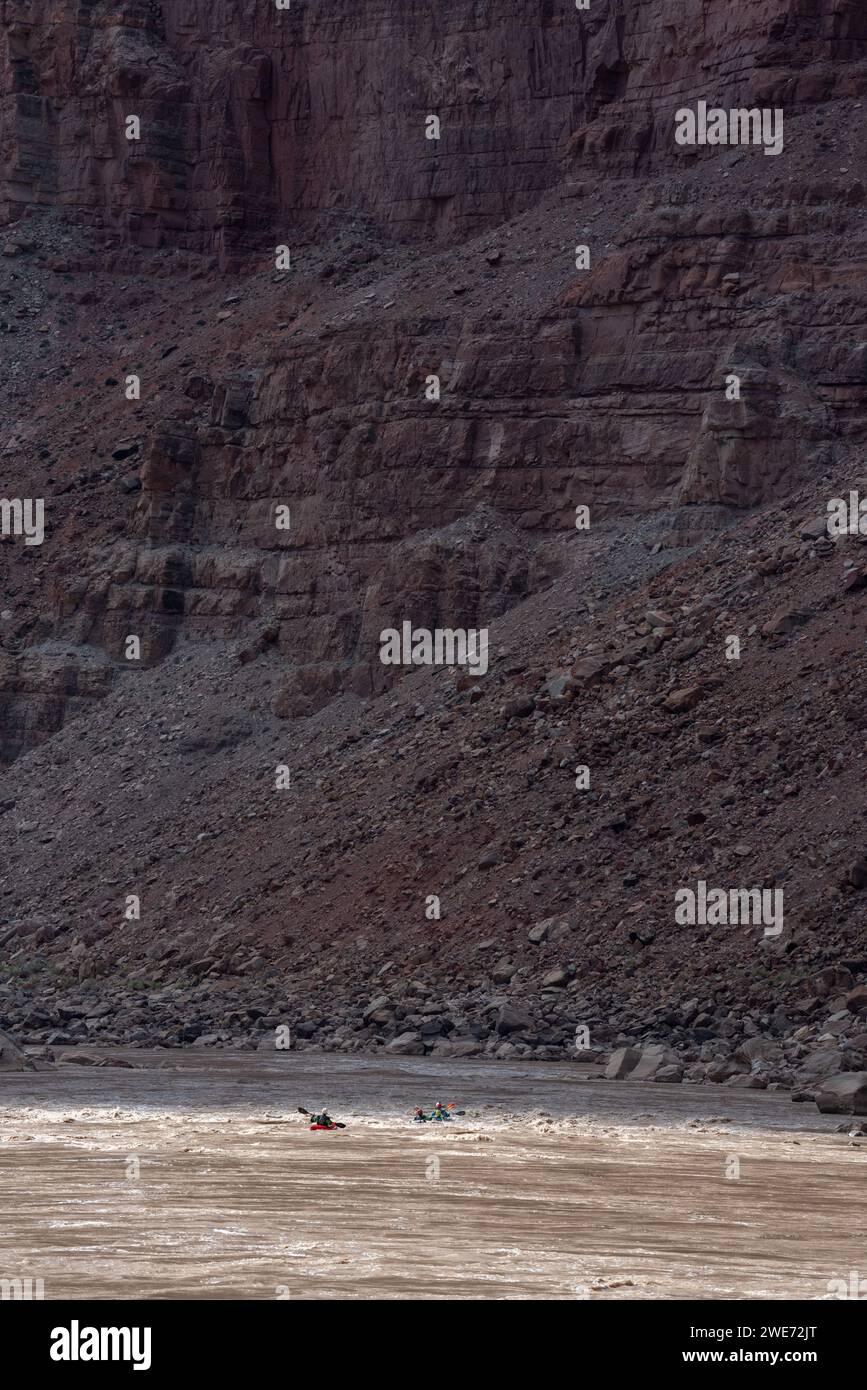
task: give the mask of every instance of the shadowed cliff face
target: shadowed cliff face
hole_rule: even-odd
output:
[[[160,661],[182,635],[237,638],[251,621],[265,624],[306,693],[281,702],[297,712],[342,688],[370,694],[391,677],[376,659],[375,634],[405,610],[420,611],[429,625],[483,623],[555,577],[547,541],[572,528],[576,505],[591,505],[598,519],[681,502],[746,507],[783,494],[864,438],[864,194],[861,90],[867,65],[864,12],[842,0],[742,3],[734,15],[692,0],[594,0],[586,13],[567,3],[354,3],[273,5],[267,0],[95,3],[4,1],[0,196],[10,228],[2,274],[11,369],[1,382],[4,460],[49,495],[54,539],[39,555],[8,554],[12,586],[31,607],[8,618],[4,684],[16,707],[6,757],[59,725],[66,703],[104,689],[130,630],[144,634],[144,659]],[[675,111],[698,101],[769,105],[785,111],[785,151],[769,160],[761,149],[680,147],[674,139]],[[745,385],[738,401],[723,395],[733,372]],[[37,715],[30,709],[43,681],[52,693]],[[290,269],[275,271],[277,246],[288,247]],[[291,528],[276,529],[277,506],[289,508]],[[93,495],[84,512],[74,504],[78,487]],[[131,372],[141,395],[126,399]]]
[[[425,240],[462,238],[525,211],[572,166],[633,172],[671,162],[673,110],[702,97],[724,105],[784,107],[789,118],[820,101],[857,93],[867,50],[867,18],[857,0],[743,0],[735,8],[688,0],[593,0],[585,13],[566,0],[450,0],[432,7],[427,0],[296,0],[282,12],[269,0],[3,0],[2,203],[9,211],[35,205],[61,207],[140,246],[172,245],[216,252],[226,266],[244,249],[259,249],[265,235],[286,234],[304,219],[340,209],[368,216],[388,235]],[[141,120],[141,139],[126,139],[130,115]],[[440,139],[426,139],[428,116],[441,121]]]
[[[697,954],[667,952],[672,885],[718,870],[736,882],[746,844],[754,882],[790,871],[796,955],[784,1004],[801,1007],[810,972],[853,950],[862,917],[857,765],[843,756],[856,729],[865,604],[860,541],[837,545],[802,524],[862,478],[867,426],[867,169],[864,7],[841,3],[592,3],[587,14],[563,4],[265,3],[6,3],[1,13],[0,454],[3,496],[46,499],[44,544],[0,543],[0,756],[5,763],[0,829],[14,880],[5,908],[66,980],[141,969],[168,986],[176,973],[257,978],[261,963],[304,973],[298,1000],[370,991],[366,975],[397,961],[406,978],[428,957],[430,930],[418,904],[435,891],[449,904],[430,971],[486,991],[485,933],[522,960],[535,919],[564,918],[519,990],[583,952],[594,989],[633,992],[643,1010],[680,968],[690,991]],[[425,628],[491,628],[491,674],[406,673],[379,661],[380,634],[407,621]],[[674,113],[702,102],[782,109],[784,148],[677,145]],[[740,990],[773,1012],[753,941],[734,934],[711,941],[721,979],[712,1017]],[[355,938],[370,933],[335,983],[311,948]],[[119,894],[146,877],[147,919],[113,931]],[[590,760],[601,783],[578,813],[572,766]],[[289,760],[302,798],[274,798],[274,765]],[[559,993],[549,1047],[563,1048],[573,1020]],[[754,644],[742,666],[720,655],[731,631]],[[637,949],[627,897],[635,888],[643,924]],[[325,1002],[307,1036],[332,1036]],[[748,796],[731,787],[761,757]],[[127,117],[141,120],[141,141],[126,141]],[[663,944],[644,957],[647,925]]]

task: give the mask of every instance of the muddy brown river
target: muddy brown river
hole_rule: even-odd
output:
[[[0,1279],[31,1279],[46,1298],[224,1299],[829,1299],[829,1283],[867,1269],[867,1145],[835,1131],[840,1121],[781,1095],[735,1089],[604,1082],[589,1068],[317,1055],[130,1051],[136,1069],[61,1065],[54,1071],[0,1076]],[[349,1126],[338,1134],[312,1134],[296,1105],[325,1105]],[[412,1110],[454,1100],[467,1112],[448,1125],[411,1123]]]

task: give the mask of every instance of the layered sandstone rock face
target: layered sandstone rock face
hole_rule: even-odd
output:
[[[60,206],[143,245],[177,244],[218,250],[223,256],[307,215],[345,208],[365,214],[390,233],[426,238],[464,236],[526,209],[561,177],[563,150],[582,168],[639,170],[670,158],[672,111],[701,97],[725,106],[783,106],[791,118],[820,101],[857,94],[867,47],[867,15],[855,0],[745,0],[734,10],[697,0],[593,0],[585,13],[564,0],[430,3],[425,0],[294,0],[287,11],[262,0],[4,0],[2,156],[5,207]],[[140,142],[127,141],[125,121],[133,114],[143,123]],[[441,140],[425,140],[427,115],[442,119]]]
[[[9,882],[0,939],[12,968],[0,999],[22,1036],[51,1044],[67,1025],[56,1000],[73,989],[73,1032],[144,1043],[243,1038],[301,1018],[298,1038],[331,1046],[476,1051],[561,1057],[588,1021],[603,1046],[645,1035],[685,1045],[691,1080],[742,1076],[717,1042],[796,1033],[773,1084],[793,1079],[813,1038],[842,1037],[821,1067],[863,1070],[867,1038],[845,998],[864,976],[863,685],[867,571],[861,537],[824,535],[825,504],[864,483],[867,434],[867,11],[849,0],[592,0],[586,13],[564,0],[296,0],[282,13],[268,0],[0,0],[0,462],[3,496],[46,499],[45,543],[0,542],[0,850]],[[786,934],[685,929],[672,920],[675,888],[701,882],[785,887]],[[491,628],[491,672],[397,672],[379,660],[380,633],[407,620],[418,628]],[[674,113],[701,102],[783,110],[785,148],[678,146]],[[141,898],[142,919],[122,916],[128,894]],[[291,789],[275,789],[275,767],[291,769]]]
[[[278,9],[268,0],[3,1],[0,203],[13,241],[4,300],[27,299],[10,322],[19,384],[10,386],[1,449],[14,474],[47,493],[54,531],[38,561],[5,551],[24,615],[11,603],[3,637],[3,757],[10,760],[98,698],[125,672],[128,634],[141,637],[145,665],[162,661],[180,639],[269,641],[285,665],[272,707],[283,716],[307,714],[341,691],[375,695],[394,677],[377,657],[379,632],[407,617],[427,627],[483,625],[552,582],[564,564],[554,540],[573,531],[576,505],[590,505],[595,520],[691,504],[746,508],[783,495],[865,441],[865,197],[861,150],[867,27],[863,7],[840,0],[709,8],[700,0],[593,0],[587,13],[566,4],[346,0]],[[698,102],[783,107],[787,148],[773,159],[758,149],[684,149],[673,142],[674,110]],[[678,522],[681,542],[702,537],[709,518]],[[141,404],[124,397],[128,372],[141,376]],[[292,269],[275,271],[275,247],[290,246]],[[424,138],[429,115],[441,121],[439,141]],[[141,140],[126,139],[127,117],[141,120]],[[576,246],[589,248],[589,269],[576,269]],[[292,513],[288,531],[274,524],[279,505]],[[76,232],[54,242],[58,215]],[[741,382],[740,400],[724,394],[732,374]]]

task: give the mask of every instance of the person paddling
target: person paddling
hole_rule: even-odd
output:
[[[306,1108],[298,1106],[298,1111],[310,1120],[310,1129],[334,1130],[347,1128],[346,1124],[333,1120],[328,1111],[326,1106],[322,1106],[320,1112],[312,1115]]]

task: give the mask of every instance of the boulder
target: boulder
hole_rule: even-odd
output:
[[[848,993],[845,998],[845,1007],[851,1013],[858,1015],[867,1013],[867,985],[859,985]]]
[[[532,1028],[532,1019],[526,1010],[517,1005],[510,1003],[505,1003],[500,1008],[497,1015],[496,1030],[498,1035],[504,1036],[514,1032],[523,1032]]]
[[[517,966],[513,962],[503,959],[494,966],[492,973],[492,978],[495,983],[500,984],[506,984],[510,983],[517,970]]]
[[[621,1047],[614,1052],[606,1065],[605,1074],[606,1079],[622,1079],[631,1073],[638,1062],[641,1055],[639,1049],[631,1047]]]
[[[800,539],[807,541],[819,539],[827,535],[828,514],[824,514],[806,521],[801,526],[799,532]]]
[[[822,1000],[837,991],[850,988],[852,983],[852,974],[847,968],[840,966],[826,966],[813,978],[812,985],[816,995]]]
[[[425,1019],[420,1026],[420,1030],[422,1037],[431,1040],[443,1036],[448,1030],[448,1026],[445,1020],[439,1017],[431,1017]]]
[[[629,1080],[647,1080],[655,1078],[661,1069],[665,1067],[683,1067],[678,1054],[664,1044],[649,1044],[643,1048],[635,1066],[629,1074]]]
[[[852,1017],[848,1010],[844,1008],[829,1016],[821,1025],[822,1035],[840,1036],[846,1033],[853,1022]]]
[[[767,622],[761,628],[762,634],[767,637],[787,634],[809,622],[812,615],[810,610],[798,608],[793,606],[783,606],[775,611]]]
[[[524,718],[532,714],[535,707],[533,696],[525,695],[509,700],[503,707],[502,713],[505,719]]]
[[[400,1055],[423,1055],[425,1051],[425,1046],[420,1033],[416,1031],[407,1031],[397,1036],[385,1045],[385,1050],[390,1053]]]
[[[702,648],[705,640],[700,636],[692,636],[674,645],[668,652],[669,657],[676,662],[682,662],[697,654]]]
[[[843,1071],[845,1066],[845,1057],[838,1048],[822,1048],[799,1062],[798,1072],[808,1077],[825,1077],[834,1075]]]
[[[568,973],[563,967],[557,967],[546,973],[541,982],[543,988],[551,988],[555,987],[559,988],[565,986],[569,978]]]
[[[363,1012],[362,1019],[364,1023],[373,1022],[388,1021],[392,1011],[388,997],[383,995],[377,997],[371,1001]],[[380,1018],[373,1018],[374,1014],[380,1015]],[[387,1015],[383,1020],[382,1015]]]
[[[644,616],[644,621],[652,628],[674,628],[674,619],[667,614],[659,610],[648,610]]]
[[[707,1080],[719,1084],[725,1083],[730,1077],[739,1074],[739,1065],[729,1058],[715,1059],[708,1066],[705,1074]]]
[[[703,696],[704,692],[701,686],[696,685],[688,687],[678,688],[671,692],[663,701],[663,707],[667,710],[674,712],[684,712],[693,708]]]
[[[737,1060],[752,1063],[759,1060],[768,1061],[778,1061],[782,1055],[780,1045],[769,1039],[762,1037],[755,1037],[747,1040],[736,1049],[734,1056]]]
[[[7,1033],[0,1031],[0,1070],[13,1071],[21,1071],[33,1069],[28,1058],[24,1052]]]
[[[571,674],[574,682],[581,685],[590,685],[602,679],[611,663],[605,658],[593,656],[587,656],[576,661],[572,668]]]
[[[546,919],[531,928],[528,933],[528,940],[533,944],[540,944],[547,938],[551,922],[555,919]]]
[[[816,1097],[816,1103],[820,1112],[856,1115],[867,1115],[867,1072],[847,1072],[827,1078],[823,1081]]]
[[[475,1056],[480,1055],[482,1050],[478,1040],[471,1039],[438,1039],[435,1043],[433,1049],[433,1055],[437,1057],[456,1058]]]
[[[572,691],[573,685],[570,675],[566,674],[554,677],[545,684],[544,691],[548,698],[558,702],[566,702]]]
[[[861,856],[851,863],[847,871],[846,884],[856,889],[861,889],[867,886],[867,857]]]
[[[653,1082],[666,1083],[679,1083],[683,1080],[684,1070],[681,1065],[668,1064],[661,1067],[652,1078]]]

